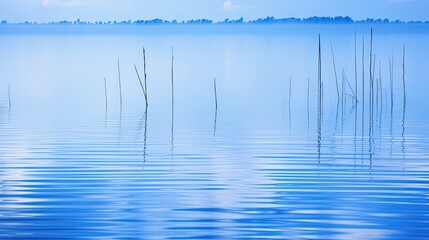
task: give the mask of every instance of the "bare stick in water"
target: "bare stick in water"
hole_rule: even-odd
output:
[[[345,76],[344,69],[342,69],[341,90],[341,102],[342,110],[344,110],[344,86],[345,86],[344,81]]]
[[[331,51],[333,63],[335,76],[336,84],[336,88],[337,92],[338,102],[340,99],[338,84],[338,81],[336,67],[334,53],[332,43],[332,41],[330,41]]]
[[[217,94],[217,89],[216,82],[216,78],[214,78],[214,89],[215,103],[216,111],[218,107]]]
[[[147,76],[146,65],[146,61],[145,48],[143,48],[143,52],[144,72],[144,95],[145,97],[146,107],[148,107],[148,102],[147,85]]]
[[[104,77],[104,83],[105,97],[105,105],[106,111],[108,106],[107,97],[107,88],[106,77]]]
[[[318,76],[317,75],[318,80],[317,89],[318,94],[317,98],[319,110],[321,108],[322,98],[322,49],[320,41],[320,33],[319,35],[319,49],[318,66],[318,72],[317,70]],[[338,91],[337,92],[338,94]]]
[[[135,64],[134,63],[134,68],[141,87],[142,91],[144,95],[145,100],[146,108],[148,107],[147,92],[147,80],[146,67],[146,63],[145,50],[143,47],[143,59],[144,77],[144,86],[137,68]]]
[[[172,47],[171,65],[171,90],[172,92],[171,91],[172,99],[172,111],[174,114],[174,47]]]
[[[381,108],[382,110],[383,104],[383,95],[382,80],[382,75],[381,71],[382,72],[381,62],[380,60],[379,67],[379,80],[380,96],[380,100]]]
[[[10,89],[10,85],[8,85],[8,95],[9,103],[9,107],[11,107],[11,100]]]
[[[371,86],[372,90],[372,107],[374,107],[374,90],[375,74],[375,70],[376,54],[374,54],[372,70],[372,83],[371,81],[372,88]]]
[[[117,62],[118,64],[118,69],[119,85],[120,101],[120,106],[122,109],[122,90],[121,81],[120,66],[119,57]]]
[[[319,33],[319,38],[318,57],[318,98],[317,102],[318,102],[317,130],[318,136],[317,140],[318,146],[318,161],[320,164],[321,152],[321,147],[322,125],[322,95],[321,66],[321,44],[320,35]]]
[[[391,109],[393,109],[393,100],[394,102],[393,97],[393,55],[392,53],[392,58],[389,58],[389,64],[390,80],[390,87],[391,103]]]
[[[310,83],[310,78],[308,78],[308,80],[307,85],[308,83],[307,88],[307,111],[309,108],[309,96],[310,90],[309,92],[310,87],[309,89]]]
[[[365,47],[364,42],[365,44],[365,39],[363,35],[362,40],[362,133],[363,131],[364,118],[365,108],[365,67],[364,69],[365,65]]]
[[[405,107],[406,103],[406,91],[405,76],[405,44],[403,47],[403,77],[402,75],[403,79],[403,100],[404,102],[403,103]]]
[[[369,67],[370,81],[370,85],[369,94],[370,100],[369,104],[371,108],[372,107],[373,97],[373,88],[372,90],[373,84],[371,83],[373,83],[372,66],[373,65],[372,62],[373,58],[372,56],[372,52],[373,34],[373,30],[371,27],[370,42],[370,62]]]
[[[378,82],[376,78],[375,77],[375,68],[376,64],[375,63],[377,59],[376,58],[376,54],[374,54],[374,62],[372,63],[373,65],[372,72],[373,82],[373,86],[375,83],[375,86],[377,89],[374,90],[374,87],[372,87],[375,92],[376,100],[376,104],[378,108],[378,83]]]
[[[289,86],[289,104],[288,102],[289,109],[289,113],[291,109],[291,91],[292,93],[291,88],[291,79],[290,77]]]
[[[355,72],[355,90],[356,96],[357,94],[357,47],[356,34],[356,30],[354,33],[354,56]],[[356,97],[356,102],[358,102],[357,96]]]
[[[323,105],[324,99],[323,95],[324,96],[323,92],[324,88],[323,81],[321,81],[321,105],[320,109],[321,113],[321,117],[323,114]]]
[[[357,97],[349,81],[345,72],[344,71],[343,69],[344,78],[346,81],[352,93],[353,94],[349,96],[353,96],[351,97],[354,98],[356,102],[358,102]]]
[[[309,127],[309,96],[310,90],[309,92],[310,87],[309,89],[310,83],[310,78],[308,78],[307,85],[307,122]]]
[[[291,91],[292,93],[291,88],[291,79],[290,77],[289,84],[289,100],[288,104],[289,118],[289,128],[291,125]]]
[[[142,90],[146,100],[146,93],[145,88],[140,77],[138,70],[135,64],[134,63],[134,67],[138,80],[139,80],[139,84],[140,84]],[[147,101],[146,104],[147,106]]]

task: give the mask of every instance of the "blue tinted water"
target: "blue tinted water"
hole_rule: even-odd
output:
[[[428,204],[429,150],[429,107],[426,94],[429,87],[427,62],[429,30],[421,27],[399,28],[375,26],[374,51],[376,55],[376,79],[381,65],[383,95],[370,113],[369,104],[369,27],[306,26],[295,27],[277,26],[244,30],[240,27],[199,31],[190,28],[172,33],[152,29],[124,34],[0,34],[0,238],[5,239],[140,239],[280,238],[349,239],[415,239],[428,237],[429,208]],[[340,82],[343,70],[354,89],[354,33],[357,29],[358,105],[347,95],[338,105],[330,45],[332,40]],[[133,68],[135,63],[142,72],[141,49],[145,45],[147,53],[149,108],[145,109],[143,95]],[[322,78],[324,82],[323,114],[317,110],[317,35],[322,32]],[[170,74],[171,48],[174,44],[175,59],[175,108],[172,116]],[[404,109],[402,90],[402,46],[406,44],[407,105]],[[365,106],[363,110],[361,52],[363,35],[365,39]],[[394,106],[390,104],[389,58],[393,58]],[[119,106],[119,90],[116,64],[118,56],[121,64],[123,107]],[[216,77],[219,106],[214,108],[213,77]],[[107,77],[108,106],[106,111],[103,78]],[[9,107],[7,87],[11,89],[11,107]],[[289,108],[289,81],[292,88]],[[346,85],[346,93],[353,95]]]

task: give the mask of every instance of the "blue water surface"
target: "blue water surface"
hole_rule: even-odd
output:
[[[0,239],[244,239],[248,238],[311,239],[426,239],[429,234],[429,126],[428,77],[429,29],[421,26],[313,25],[273,26],[189,27],[172,30],[152,27],[144,28],[81,33],[73,31],[6,29],[0,36],[0,194]],[[142,46],[146,49],[148,109],[134,67],[143,75]],[[370,100],[370,27],[374,29],[373,43],[374,97]],[[320,32],[323,97],[320,105],[318,99],[318,36]],[[174,45],[174,111],[171,96],[171,53]],[[120,64],[122,107],[120,103],[118,59]],[[219,107],[215,106],[214,77]],[[337,84],[335,78],[332,51],[335,59]],[[406,103],[403,93],[406,80]],[[106,76],[107,99],[104,84]],[[340,96],[338,101],[337,82]]]

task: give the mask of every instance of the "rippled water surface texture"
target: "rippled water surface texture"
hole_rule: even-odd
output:
[[[130,29],[121,33],[85,34],[49,32],[2,32],[0,40],[0,239],[239,239],[252,238],[305,239],[423,239],[429,236],[429,125],[428,76],[429,28],[420,26],[374,26],[372,61],[370,61],[370,25],[332,26],[285,26],[203,27]],[[142,77],[143,71],[142,46],[146,49],[148,109],[134,68],[134,63]],[[323,83],[323,96],[319,99],[318,68],[318,33],[321,33],[321,79]],[[171,95],[171,53],[174,45],[174,112]],[[120,64],[122,107],[119,94],[118,59]],[[373,73],[373,97],[371,101],[370,62]],[[332,51],[334,55],[340,101],[338,97]],[[214,77],[219,105],[215,106]],[[406,103],[403,94],[403,80],[406,84]],[[356,34],[356,73],[355,68],[355,30]],[[104,84],[106,76],[107,109]]]

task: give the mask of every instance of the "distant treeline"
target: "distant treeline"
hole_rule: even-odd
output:
[[[133,20],[119,21],[97,21],[93,22],[87,21],[82,21],[79,19],[72,21],[62,20],[64,21],[43,23],[24,21],[26,22],[10,23],[4,20],[0,24],[25,24],[36,25],[40,24],[67,25],[86,25],[84,24],[93,25],[146,25],[169,24],[209,24],[207,25],[216,24],[309,24],[307,23],[316,24],[365,24],[369,23],[374,24],[428,24],[429,21],[402,21],[398,20],[392,21],[388,19],[378,19],[368,18],[364,20],[355,20],[350,17],[336,16],[338,17],[318,17],[303,18],[281,18],[269,17],[246,21],[242,18],[236,19],[237,20],[227,19],[216,22],[209,19],[196,19],[181,21],[174,20],[170,21],[157,18],[150,20],[139,20],[131,21]]]

